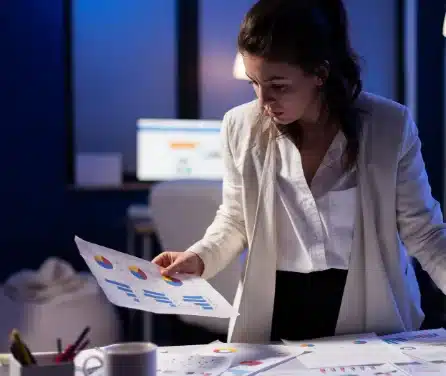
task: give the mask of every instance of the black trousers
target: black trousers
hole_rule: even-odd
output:
[[[276,276],[276,287],[271,336],[271,341],[276,342],[284,339],[297,341],[330,336],[334,336],[347,275],[347,270],[330,269],[325,271],[304,273],[277,271]]]

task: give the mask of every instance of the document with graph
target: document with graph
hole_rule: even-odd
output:
[[[110,249],[75,237],[75,241],[82,256],[110,302],[119,306],[162,314],[173,314],[228,318],[238,315],[237,311],[204,279],[194,276],[182,274],[176,275],[175,278],[162,276],[157,265],[145,260]]]

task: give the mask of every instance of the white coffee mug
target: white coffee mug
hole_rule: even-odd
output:
[[[108,376],[156,376],[157,366],[156,357],[157,345],[146,342],[130,342],[128,343],[122,343],[114,344],[101,348],[96,348],[102,355],[93,355],[85,359],[81,367],[82,372],[84,376],[93,376],[97,375]]]

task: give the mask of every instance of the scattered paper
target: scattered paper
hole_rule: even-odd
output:
[[[213,317],[228,318],[239,314],[205,279],[189,275],[182,274],[172,278],[161,276],[158,266],[148,261],[88,242],[76,237],[75,240],[79,251],[107,297],[113,304],[124,307],[162,314],[192,315]]]
[[[441,363],[446,363],[446,330],[442,328],[441,329],[427,330],[400,333],[381,337],[381,339],[390,345],[413,358],[428,362]]]
[[[249,376],[257,374],[262,371],[268,370],[275,367],[280,364],[285,363],[295,358],[294,354],[293,356],[284,356],[270,357],[265,359],[259,360],[254,360],[246,361],[239,363],[239,365],[232,367],[220,376],[229,376],[240,375]]]
[[[192,354],[188,355],[183,354],[165,353],[158,353],[157,360],[157,375],[161,376],[164,375],[194,375],[219,376],[230,367],[231,362],[229,358],[209,355],[205,356]]]
[[[204,346],[197,352],[202,355],[218,354],[227,357],[231,362],[231,367],[242,366],[247,366],[251,371],[254,366],[264,365],[262,367],[257,367],[263,369],[272,365],[281,363],[291,359],[302,353],[303,351],[299,349],[292,349],[282,345],[243,344],[232,343],[230,344],[212,344]]]
[[[201,344],[199,345],[195,345],[173,346],[162,346],[158,347],[157,352],[159,354],[168,354],[166,353],[175,354],[186,354],[186,355],[199,353],[199,350],[203,348],[203,346],[208,346],[206,345]],[[213,344],[221,344],[221,342],[219,341],[214,341]]]
[[[389,335],[379,337],[385,342],[392,346],[397,347],[402,351],[407,351],[425,348],[435,346],[446,347],[446,330],[442,328],[438,329],[430,330],[425,330],[409,332],[405,332]]]
[[[434,348],[430,349],[422,349],[412,350],[405,352],[403,352],[413,358],[421,360],[425,362],[440,363],[446,364],[446,348],[441,349],[437,349]]]
[[[446,366],[437,365],[430,363],[415,362],[410,364],[397,364],[398,367],[404,371],[409,375],[414,376],[444,376],[446,375]]]
[[[297,348],[304,349],[306,352],[298,357],[299,361],[308,368],[335,367],[344,366],[367,365],[374,365],[387,363],[408,362],[412,360],[406,355],[388,345],[372,333],[359,336],[343,336],[318,339],[306,342],[298,342],[284,341],[288,345]]]
[[[326,368],[318,369],[312,369],[289,371],[280,371],[276,369],[270,371],[259,373],[263,376],[319,376],[323,375],[328,376],[409,376],[397,366],[390,364],[384,364],[377,366],[367,366],[345,367]]]
[[[344,376],[357,371],[371,371],[377,369],[378,365],[359,365],[357,366],[350,366],[328,367],[322,367],[318,369],[321,374],[325,374],[330,375],[336,372],[343,374]],[[302,357],[300,356],[289,361],[278,365],[274,367],[274,371],[285,373],[293,372],[297,370],[308,370],[308,368],[298,359]]]
[[[293,371],[303,369],[307,369],[309,368],[305,367],[303,363],[299,361],[300,355],[296,357],[283,363],[277,364],[274,368],[274,370],[277,370],[281,372],[286,371]]]

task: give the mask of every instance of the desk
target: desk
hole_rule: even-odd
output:
[[[184,355],[200,354],[205,355],[214,355],[215,347],[234,348],[237,355],[224,354],[233,358],[231,362],[233,367],[241,372],[230,372],[234,375],[239,374],[247,374],[246,370],[256,366],[267,367],[256,371],[260,375],[264,373],[270,376],[275,376],[279,374],[288,375],[294,374],[305,375],[323,375],[344,376],[348,373],[357,376],[364,374],[368,376],[385,375],[435,375],[442,376],[446,375],[446,351],[443,346],[437,347],[446,340],[446,332],[442,329],[435,330],[401,333],[394,335],[378,337],[367,334],[355,336],[342,336],[325,339],[318,339],[308,341],[315,344],[314,352],[327,355],[319,362],[330,361],[333,351],[338,352],[344,348],[342,357],[352,364],[359,351],[366,356],[365,362],[354,365],[337,366],[319,365],[313,368],[306,368],[303,358],[309,356],[309,350],[301,350],[302,346],[277,344],[273,346],[236,344],[215,342],[209,345],[159,347],[158,358],[162,357],[164,353],[170,353]],[[93,356],[103,358],[102,352],[97,348],[83,351],[75,357],[76,376],[84,376],[81,370],[87,359]],[[407,348],[408,343],[412,345],[431,352],[430,361],[426,357],[424,361],[414,355],[413,359],[409,354],[415,350],[404,351],[400,347]],[[100,366],[100,360],[91,358],[87,368]],[[277,360],[277,352],[289,359],[284,362]],[[7,375],[7,367],[0,367],[0,376]],[[379,372],[387,367],[397,368],[398,372],[391,371]],[[265,365],[270,357],[276,357],[271,366]],[[92,376],[99,376],[103,373],[99,370],[90,374]],[[387,353],[384,360],[382,354],[377,357],[377,351]],[[257,365],[252,359],[263,359]],[[376,340],[381,343],[370,343]],[[432,356],[438,353],[438,357]],[[398,371],[404,369],[403,373]],[[344,341],[344,346],[340,342]],[[364,345],[364,349],[360,350]]]

